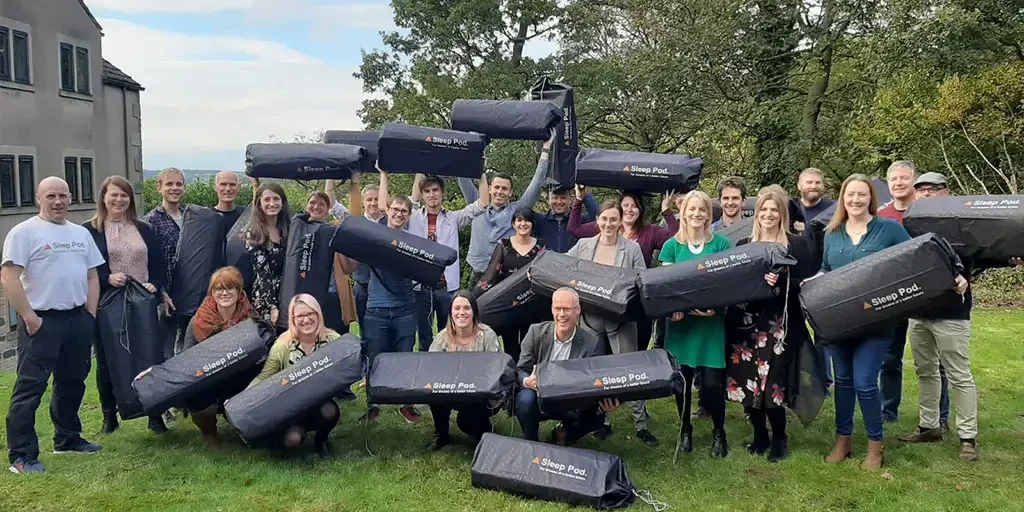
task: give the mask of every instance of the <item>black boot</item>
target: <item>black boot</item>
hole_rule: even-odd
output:
[[[693,451],[693,446],[692,425],[683,425],[680,435],[679,450],[685,453],[689,453]]]
[[[168,430],[165,424],[161,415],[155,415],[149,417],[148,423],[148,427],[154,434],[159,435],[166,434]]]
[[[725,430],[723,429],[715,429],[713,432],[713,443],[711,453],[712,457],[723,458],[728,455],[728,447]]]
[[[755,430],[753,441],[748,446],[748,452],[752,455],[764,455],[772,445],[772,441],[767,430]]]
[[[103,410],[103,420],[101,432],[104,434],[111,434],[120,428],[116,410]]]
[[[783,434],[774,436],[771,441],[771,447],[768,456],[769,463],[777,463],[788,458],[789,454],[788,449],[788,436]]]

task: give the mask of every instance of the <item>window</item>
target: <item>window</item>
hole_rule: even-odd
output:
[[[77,158],[72,157],[68,157],[64,159],[65,179],[68,184],[71,194],[71,203],[78,202],[78,183],[77,162]]]
[[[75,92],[87,95],[91,94],[90,69],[90,50],[85,47],[73,45],[69,43],[60,43],[60,59],[61,89],[68,92]]]
[[[81,158],[80,163],[81,194],[83,203],[91,203],[94,201],[93,192],[93,169],[92,158]]]
[[[29,42],[29,37],[27,33],[15,29],[12,33],[13,37],[13,69],[14,81],[25,84],[30,84],[30,65]]]
[[[20,206],[33,206],[35,203],[35,193],[34,160],[33,156],[19,156],[19,176]]]
[[[89,67],[89,50],[81,47],[76,47],[76,65],[77,87],[77,92],[84,94],[90,94]]]
[[[10,208],[17,205],[15,194],[16,190],[15,172],[14,165],[15,160],[13,155],[0,155],[0,207]]]
[[[5,27],[0,26],[0,80],[11,80],[11,65],[10,67],[11,56],[9,38],[9,30]]]
[[[93,176],[94,170],[94,159],[91,157],[81,157],[69,156],[64,158],[64,164],[65,180],[68,184],[71,194],[71,203],[93,203],[95,199]]]
[[[60,43],[60,50],[61,87],[64,91],[75,91],[74,59],[74,47],[66,43]]]
[[[31,64],[28,32],[10,28],[5,26],[0,26],[0,80],[7,81],[13,81],[24,84],[31,84],[30,68]]]

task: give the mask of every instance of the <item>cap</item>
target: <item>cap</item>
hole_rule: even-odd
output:
[[[943,174],[936,172],[929,172],[921,175],[914,183],[914,187],[916,188],[923,185],[935,185],[946,186],[947,184],[946,178]]]

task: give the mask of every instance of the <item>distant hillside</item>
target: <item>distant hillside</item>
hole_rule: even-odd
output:
[[[204,170],[182,169],[183,173],[185,174],[186,182],[192,182],[198,180],[207,180],[213,177],[221,171],[217,170]],[[144,179],[154,178],[159,174],[160,170],[144,170]]]

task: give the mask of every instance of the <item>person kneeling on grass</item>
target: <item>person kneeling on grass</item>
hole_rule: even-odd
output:
[[[301,359],[339,339],[340,335],[336,332],[325,327],[321,307],[314,297],[308,294],[298,294],[291,300],[288,310],[288,329],[277,340],[273,346],[260,374],[248,385],[251,387],[294,365]],[[294,449],[301,445],[307,432],[315,431],[315,450],[320,456],[329,457],[331,453],[328,437],[340,419],[340,409],[333,400],[328,400],[324,403],[312,408],[296,420],[295,424],[278,433],[270,434],[258,444],[273,447],[282,447],[289,450]]]
[[[435,336],[428,351],[433,352],[502,352],[496,333],[488,326],[478,322],[479,309],[476,301],[468,291],[460,291],[452,301],[447,326]],[[475,446],[484,434],[493,431],[490,418],[500,410],[500,404],[493,404],[485,401],[478,404],[459,407],[456,422],[460,429],[470,437]],[[427,448],[433,452],[440,449],[451,442],[449,419],[453,408],[439,405],[431,405],[430,409],[434,422],[434,438]]]

